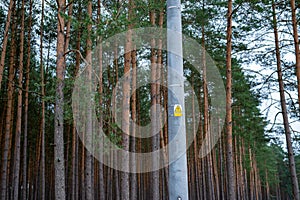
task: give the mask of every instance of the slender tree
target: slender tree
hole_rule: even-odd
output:
[[[102,105],[103,105],[103,68],[102,64],[103,56],[103,52],[102,43],[101,45],[102,39],[100,35],[100,37],[98,46],[99,48],[99,76],[98,74],[99,82],[99,86],[98,90],[99,96],[100,113],[99,118],[99,125],[102,130],[103,127],[103,117],[104,113]],[[106,195],[105,192],[104,172],[104,167],[102,163],[100,161],[99,163],[98,169],[99,177],[99,192],[100,200],[104,200]],[[100,26],[102,22],[101,15],[101,0],[98,0],[97,3],[97,20],[98,26]],[[101,143],[99,145],[101,150],[102,149],[104,148],[103,143],[104,142],[100,140]]]
[[[130,111],[130,71],[131,59],[132,33],[131,28],[129,25],[127,34],[126,35],[125,49],[124,78],[122,88],[123,92],[122,101],[122,132],[123,130],[122,139],[122,144],[123,150],[128,151],[129,151],[129,139],[130,125],[129,121]],[[124,170],[121,174],[121,196],[122,200],[129,200],[130,198],[129,187],[130,189],[129,182],[129,172],[128,174],[129,166],[129,158],[127,155],[123,155],[122,160],[122,165],[124,166]],[[129,6],[128,14],[129,13],[131,13],[131,7]],[[129,5],[132,5],[131,4],[131,0],[129,0]],[[128,20],[130,21],[130,16]]]
[[[14,197],[12,197],[16,200],[19,199],[19,192],[20,172],[20,159],[21,139],[22,115],[22,101],[23,81],[23,70],[24,50],[24,35],[25,13],[24,4],[25,4],[24,0],[22,0],[22,6],[21,23],[20,44],[20,50],[19,67],[18,92],[17,114],[16,125],[15,141],[14,160],[14,172],[13,170],[14,176],[13,180],[14,186]]]
[[[226,59],[226,120],[227,152],[227,161],[228,191],[228,199],[232,200],[236,199],[235,184],[234,172],[233,149],[232,123],[232,89],[232,82],[231,61],[232,39],[232,0],[228,0],[227,22],[227,38]]]
[[[32,4],[33,4],[32,0],[30,0],[29,17],[28,28],[27,47],[27,52],[26,71],[26,80],[25,85],[24,114],[24,129],[23,148],[23,168],[22,175],[23,173],[22,192],[22,199],[25,200],[27,199],[27,156],[27,150],[28,142],[27,144],[28,128],[28,117],[29,97],[29,87],[30,71],[31,55],[30,57],[31,51],[31,35],[32,15]]]
[[[54,122],[55,120],[54,133],[54,144],[55,142],[54,151],[54,155],[55,177],[55,199],[62,200],[66,200],[65,181],[65,175],[64,142],[64,131],[63,133],[64,127],[64,117],[63,113],[64,105],[64,95],[63,91],[64,87],[65,63],[65,32],[64,34],[65,22],[64,18],[62,15],[65,9],[65,0],[58,0],[57,3],[58,10],[57,11],[58,18],[57,31],[57,52],[56,75],[57,79],[56,88],[56,96],[55,111],[55,115]]]
[[[45,198],[45,83],[44,72],[43,53],[43,40],[44,32],[43,34],[44,28],[44,0],[42,0],[41,22],[40,25],[40,63],[41,83],[41,105],[42,103],[41,110],[41,160],[40,167],[39,172],[40,170],[41,184],[41,199],[44,200]]]
[[[86,52],[86,59],[88,66],[87,65],[88,80],[92,82],[92,65],[91,67],[92,61],[92,41],[91,37],[92,31],[92,1],[90,0],[88,1],[87,10],[89,19],[87,27],[87,31]],[[91,153],[87,150],[86,149],[85,158],[85,174],[86,194],[86,199],[91,200],[92,200],[94,196],[92,182],[92,157]],[[89,108],[87,116],[88,119],[85,140],[85,144],[89,147],[93,146],[92,145],[92,111],[89,106]],[[89,86],[89,91],[93,91],[90,85]]]
[[[132,58],[131,57],[132,69],[132,92],[133,90],[131,105],[131,109],[132,109],[131,113],[133,124],[132,122],[131,133],[132,139],[130,144],[131,146],[131,150],[132,152],[136,152],[136,137],[135,139],[136,134],[136,130],[137,116],[136,118],[137,112],[136,106],[137,100],[136,90],[137,78],[137,67],[136,50],[135,47],[131,54]],[[137,175],[134,173],[132,173],[131,176],[131,191],[130,195],[131,199],[138,199],[137,192],[138,188],[137,187]],[[136,158],[133,154],[131,158],[131,165],[136,168],[137,163]]]
[[[158,129],[157,112],[156,108],[157,102],[157,89],[156,85],[157,75],[157,58],[155,46],[156,46],[156,39],[152,37],[151,42],[151,124],[152,146],[152,150],[153,152],[158,150],[159,148],[159,134],[157,133]],[[159,199],[159,171],[153,171],[152,174],[151,186],[152,192],[151,190],[152,199]],[[151,25],[154,26],[156,25],[156,9],[152,8],[149,14],[150,20]],[[159,160],[157,157],[152,157],[152,162],[153,168],[158,164]],[[154,1],[151,1],[149,6],[154,7]]]
[[[12,115],[13,107],[13,101],[14,83],[15,65],[14,67],[15,61],[16,49],[15,32],[16,28],[15,17],[16,10],[15,12],[15,7],[14,5],[12,12],[13,12],[12,17],[13,21],[11,31],[10,53],[9,66],[8,82],[7,103],[6,113],[5,126],[5,131],[3,147],[2,155],[1,182],[1,200],[6,200],[6,196],[8,192],[7,188],[9,173],[9,165],[10,167],[9,157],[11,153],[11,144],[12,138],[11,133],[13,125]]]
[[[299,110],[300,108],[300,57],[299,42],[298,33],[297,24],[296,11],[295,0],[290,0],[291,9],[292,17],[293,34],[295,49],[296,70],[297,82],[298,94],[298,98]]]
[[[13,9],[15,2],[14,0],[10,0],[10,2],[7,14],[6,22],[5,26],[4,35],[2,46],[1,56],[0,65],[0,89],[1,89],[3,74],[5,61],[7,45],[8,40],[9,36],[9,31],[11,19],[11,14],[12,16]]]
[[[284,87],[282,70],[281,63],[281,59],[279,41],[276,12],[276,5],[274,0],[272,0],[272,10],[273,22],[273,26],[275,41],[276,62],[277,68],[277,72],[279,88],[280,98],[281,107],[284,127],[286,139],[287,148],[288,152],[289,166],[292,184],[293,194],[293,198],[296,200],[300,200],[299,193],[298,181],[297,177],[296,168],[293,149],[292,145],[291,130],[290,132],[289,121],[287,111],[285,95]]]

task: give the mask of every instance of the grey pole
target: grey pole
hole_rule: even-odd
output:
[[[176,160],[169,165],[169,200],[188,200],[188,187],[187,168],[186,145],[185,111],[184,106],[184,88],[183,69],[182,46],[182,36],[181,13],[181,4],[180,0],[167,0],[167,29],[168,27],[167,36],[168,62],[168,124],[169,144],[171,143],[175,145],[169,145],[169,161]]]

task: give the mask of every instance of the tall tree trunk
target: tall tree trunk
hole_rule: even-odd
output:
[[[78,156],[78,137],[76,128],[75,124],[75,120],[73,118],[72,136],[72,162],[72,167],[71,172],[72,170],[71,181],[72,179],[71,188],[71,199],[73,200],[77,200],[78,198],[79,193],[78,190],[78,161],[79,163]],[[73,74],[77,74],[77,65],[79,69],[79,65],[76,64],[75,67],[76,65],[75,73]],[[76,77],[76,75],[73,76]]]
[[[14,172],[13,170],[14,176],[13,180],[14,186],[14,197],[12,197],[16,200],[19,199],[19,192],[20,172],[20,154],[21,138],[22,118],[22,100],[23,80],[23,70],[24,50],[24,23],[25,19],[24,0],[22,0],[22,11],[21,24],[20,43],[20,47],[19,68],[19,75],[18,86],[19,84],[18,93],[17,114],[16,127],[15,140],[14,161]]]
[[[158,144],[157,147],[157,151],[160,147],[162,148],[166,146],[164,140],[164,136],[162,126],[163,128],[162,119],[162,109],[160,109],[162,104],[162,89],[161,85],[162,83],[163,57],[162,53],[163,43],[162,38],[158,38],[157,41],[157,61],[156,66],[157,64],[156,71],[156,104],[157,104],[156,108],[161,110],[156,110],[157,114],[157,118],[156,123],[158,133],[157,134],[157,140]],[[167,168],[165,168],[159,172],[158,170],[158,180],[161,180],[158,185],[159,187],[158,194],[158,196],[161,190],[161,194],[160,199],[165,196],[164,195],[164,186],[165,186],[164,182],[165,178],[168,178],[168,172]],[[164,9],[163,11],[165,0],[162,0],[157,3],[160,4],[160,8],[159,12],[158,21],[158,25],[160,29],[160,31],[162,31],[164,19]],[[168,159],[168,155],[166,151],[164,151],[163,154],[163,160],[167,160]],[[158,162],[160,162],[161,158],[160,159],[159,157]]]
[[[79,161],[78,141],[78,137],[76,128],[75,124],[75,120],[73,119],[72,141],[72,194],[71,199],[73,200],[77,200],[79,197],[79,183],[78,179]],[[81,43],[81,31],[80,29],[77,33],[76,44],[76,50],[77,50],[75,58],[75,64],[74,77],[76,77],[79,71],[80,63],[80,52],[79,54]],[[78,20],[81,20],[81,5],[79,2],[79,5]]]
[[[203,113],[204,117],[204,133],[203,131],[204,136],[207,140],[209,150],[211,147],[211,142],[209,124],[209,113],[208,92],[207,83],[206,64],[205,43],[205,28],[203,23],[202,25],[202,41],[201,39],[202,47],[202,60],[203,64],[202,68],[203,72],[203,91],[204,101],[203,99],[204,109]],[[213,177],[212,156],[211,152],[206,151],[208,152],[203,152],[206,156],[205,160],[207,163],[207,169],[208,197],[209,199],[213,200],[215,195],[214,194]],[[204,4],[204,0],[202,3],[202,11],[204,12],[205,9]]]
[[[9,69],[8,82],[7,103],[7,111],[5,123],[5,131],[4,142],[2,159],[1,178],[1,200],[6,200],[6,195],[8,194],[7,187],[7,182],[9,175],[9,168],[10,164],[9,159],[11,143],[12,137],[11,139],[12,123],[12,116],[13,103],[14,81],[14,76],[15,72],[14,65],[14,61],[16,52],[15,41],[15,34],[16,24],[14,19],[15,17],[15,7],[12,8],[13,15],[12,18],[13,23],[11,31],[11,39],[10,54]]]
[[[122,131],[123,129],[122,138],[122,144],[123,150],[128,152],[129,150],[129,140],[130,126],[129,122],[130,110],[130,75],[131,55],[131,51],[130,51],[132,44],[132,36],[131,25],[129,25],[128,30],[126,37],[125,48],[125,57],[124,74],[124,78],[122,88],[123,92],[122,107]],[[122,158],[122,165],[124,166],[124,170],[121,174],[121,187],[122,195],[121,193],[122,200],[129,200],[129,192],[130,188],[129,183],[129,159],[128,154],[124,154]],[[132,11],[130,6],[129,6],[128,10],[129,16],[129,20],[130,22],[131,18],[130,14]],[[131,0],[129,0],[128,4],[132,6]]]
[[[234,171],[233,150],[233,146],[232,129],[232,107],[231,109],[232,101],[232,81],[231,62],[232,36],[232,0],[228,0],[227,24],[227,39],[226,60],[226,124],[227,146],[227,164],[228,186],[228,199],[232,200],[236,199],[235,192],[235,184]]]
[[[118,58],[118,43],[119,42],[115,41],[114,46],[114,70],[114,84],[115,86],[119,79]],[[120,173],[116,170],[112,170],[112,173],[114,177],[115,191],[116,189],[115,199],[118,200],[121,198],[120,183],[119,179]],[[113,93],[112,102],[113,107],[116,107],[116,93]],[[111,123],[115,123],[113,122],[117,121],[117,111],[115,108],[113,115],[115,118],[113,119],[112,117]],[[113,153],[112,158],[112,159],[116,160],[117,158],[116,153]],[[114,134],[119,135],[117,130],[113,130]]]
[[[88,66],[87,66],[89,83],[88,88],[89,91],[92,92],[92,88],[91,84],[92,80],[92,42],[91,38],[92,30],[92,2],[93,1],[89,0],[87,9],[89,20],[90,20],[87,26],[87,38],[86,45],[87,43],[86,50],[86,59]],[[85,153],[85,179],[86,199],[88,200],[92,200],[94,196],[92,184],[92,156],[90,152],[91,151],[86,150]],[[84,145],[88,147],[92,147],[92,111],[90,107],[88,109],[87,120],[88,120],[86,129],[85,141]]]
[[[131,117],[133,122],[131,125],[131,140],[130,142],[131,152],[136,152],[136,146],[137,141],[136,137],[137,129],[136,122],[137,124],[137,95],[136,91],[137,87],[137,55],[136,48],[135,44],[131,44],[134,45],[131,54],[132,74],[132,95],[131,100],[132,98],[131,105]],[[130,199],[134,199],[132,200],[138,199],[138,195],[137,190],[138,192],[137,177],[137,173],[131,173],[130,178],[131,187],[130,192]],[[136,17],[134,13],[135,7],[135,3],[134,1],[130,1],[130,11],[129,16],[130,14],[130,19],[135,19]],[[134,168],[133,171],[137,170],[137,162],[135,154],[131,154],[131,156],[130,160],[132,168]],[[135,26],[134,22],[130,22],[131,24],[131,28]]]
[[[196,121],[195,103],[195,95],[196,94],[192,93],[192,127],[194,139],[193,143],[194,159],[193,158],[194,164],[194,170],[193,168],[195,175],[195,199],[200,199],[200,192],[199,175],[199,158],[197,144],[197,138]],[[192,87],[195,88],[194,81],[194,74],[192,74]]]
[[[32,14],[32,4],[33,4],[32,0],[30,0],[29,19],[28,27],[29,27],[28,31],[27,52],[26,72],[25,94],[24,111],[24,129],[23,148],[23,172],[22,195],[22,199],[25,200],[27,199],[27,153],[27,149],[28,143],[27,145],[28,125],[28,119],[29,91],[30,70],[31,52],[31,34]]]
[[[0,65],[0,89],[1,89],[3,74],[5,61],[7,45],[9,34],[9,30],[11,19],[11,15],[12,15],[15,2],[14,0],[10,0],[10,2],[8,10],[6,22],[5,26],[4,35],[2,46],[1,56]]]
[[[158,129],[157,112],[156,108],[157,104],[157,99],[156,97],[157,93],[156,89],[157,89],[156,85],[157,71],[156,52],[155,47],[156,43],[155,38],[152,38],[151,41],[151,94],[151,124],[152,146],[152,150],[153,152],[158,150],[159,148],[159,135],[157,132]],[[152,199],[159,199],[159,170],[158,172],[157,170],[152,172],[151,189]],[[153,27],[155,26],[156,13],[154,9],[149,12],[150,18],[150,22]],[[152,166],[153,168],[158,164],[159,160],[157,157],[152,157]],[[152,1],[151,1],[149,7],[153,7],[154,2]]]
[[[99,102],[100,108],[99,113],[100,111],[99,120],[99,125],[102,130],[103,128],[103,114],[104,116],[103,107],[103,69],[102,62],[103,58],[102,57],[103,53],[102,46],[102,39],[100,36],[99,45],[98,43],[99,49],[99,76],[98,74],[99,82],[99,86],[98,90],[99,96]],[[105,200],[105,195],[106,195],[105,191],[104,174],[104,168],[103,163],[99,162],[99,167],[98,171],[99,175],[99,199],[101,200]],[[98,6],[97,11],[97,17],[98,17],[97,21],[98,25],[101,25],[101,0],[98,0],[97,2]],[[101,144],[99,144],[101,150],[102,148],[103,150],[103,140],[100,140]]]
[[[131,54],[132,58],[131,57],[132,69],[132,92],[133,90],[131,105],[131,109],[132,109],[131,113],[132,121],[133,121],[131,129],[131,134],[132,138],[131,143],[131,152],[136,152],[136,125],[137,121],[136,112],[136,103],[137,99],[136,97],[137,77],[137,64],[136,53],[136,49],[134,49]],[[136,200],[134,199],[138,199],[137,192],[137,175],[136,173],[132,173],[131,176],[131,194],[130,198]],[[132,167],[136,168],[136,158],[133,153],[131,159],[131,163]]]
[[[65,62],[64,52],[65,42],[65,37],[64,30],[65,24],[64,17],[60,14],[64,12],[65,6],[65,0],[58,0],[58,15],[57,38],[57,61],[56,74],[57,78],[56,93],[55,118],[54,117],[55,122],[54,143],[55,143],[54,150],[55,175],[55,199],[60,200],[66,200],[65,181],[65,175],[64,142],[64,131],[63,133],[64,127],[63,111],[64,105],[64,95],[63,91],[64,87]]]
[[[276,6],[274,0],[272,0],[273,25],[275,41],[276,60],[277,62],[277,70],[279,89],[281,106],[283,119],[287,147],[288,153],[289,165],[292,184],[293,193],[293,197],[295,200],[299,200],[300,199],[299,194],[299,190],[297,177],[296,168],[294,157],[294,153],[293,151],[291,133],[289,125],[289,121],[287,111],[284,89],[283,77],[281,65],[281,57],[280,52],[279,41],[277,25],[276,10]]]
[[[300,57],[299,42],[298,33],[297,24],[296,11],[295,0],[290,0],[292,16],[293,34],[295,49],[296,67],[297,83],[298,93],[298,97],[299,111],[300,109]]]
[[[41,98],[42,108],[41,119],[41,160],[40,173],[41,177],[40,181],[41,191],[41,199],[44,200],[45,198],[45,84],[44,73],[43,54],[43,40],[44,20],[44,0],[42,0],[42,11],[41,15],[40,34],[40,63],[41,83]]]

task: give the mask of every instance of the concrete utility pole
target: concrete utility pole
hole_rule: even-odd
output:
[[[187,169],[186,146],[185,110],[184,107],[184,88],[183,69],[182,46],[182,36],[181,13],[181,4],[180,0],[167,0],[167,29],[168,27],[167,36],[168,62],[168,113],[168,124],[169,144],[172,143],[169,147],[169,161],[172,162],[169,167],[169,200],[188,200],[188,186]]]

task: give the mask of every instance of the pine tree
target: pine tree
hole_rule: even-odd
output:
[[[232,43],[231,38],[232,40],[232,1],[228,0],[227,26],[227,39],[226,60],[226,125],[227,147],[227,167],[228,173],[227,171],[228,181],[228,199],[232,199],[230,200],[236,199],[235,181],[233,157],[234,157],[233,152],[233,147],[232,126],[232,92],[232,85],[231,58],[231,52],[232,46],[231,48]]]
[[[66,199],[65,182],[64,145],[64,127],[63,123],[64,119],[63,111],[64,107],[64,95],[63,91],[64,87],[65,63],[65,35],[64,31],[65,25],[65,21],[62,15],[64,11],[65,7],[65,0],[59,0],[57,3],[58,11],[57,9],[58,14],[57,29],[57,62],[56,73],[57,81],[56,85],[55,116],[54,121],[55,119],[54,142],[55,143],[54,150],[55,177],[55,199],[63,200]]]
[[[299,195],[299,190],[295,164],[294,155],[292,144],[291,133],[289,125],[289,121],[287,112],[285,95],[284,90],[284,86],[282,77],[281,58],[279,45],[279,41],[277,25],[276,10],[276,5],[274,0],[272,2],[273,27],[274,31],[275,42],[275,46],[277,70],[279,88],[280,98],[282,113],[285,132],[288,154],[289,164],[293,189],[293,198],[297,200],[300,198]]]
[[[0,89],[1,89],[3,74],[5,61],[7,45],[9,36],[9,30],[11,22],[12,15],[15,4],[15,2],[14,0],[10,0],[10,2],[8,10],[6,22],[5,26],[4,35],[2,46],[1,56],[0,65]]]

